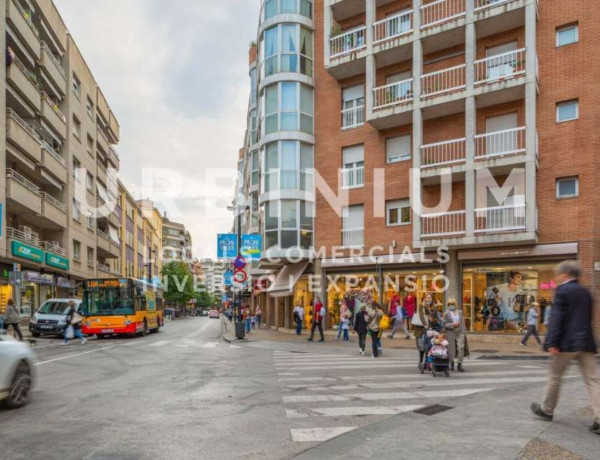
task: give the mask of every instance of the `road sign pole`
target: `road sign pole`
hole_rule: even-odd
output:
[[[242,236],[241,238],[242,233],[241,229],[242,219],[242,215],[239,208],[235,208],[238,213],[237,218],[237,257],[239,258],[241,254],[241,242]],[[237,321],[238,316],[241,311],[241,293],[239,289],[235,293],[235,297],[237,301],[237,314],[235,314],[236,320],[233,322]],[[236,313],[235,310],[234,308],[234,313]]]

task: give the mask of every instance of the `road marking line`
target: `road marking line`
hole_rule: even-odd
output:
[[[291,436],[293,442],[323,442],[351,431],[358,427],[329,427],[327,428],[292,429],[290,430]]]
[[[303,395],[283,396],[284,403],[325,402],[371,401],[404,399],[427,398],[460,397],[491,390],[494,388],[480,389],[463,389],[430,391],[399,392],[391,393],[367,393],[345,394],[313,395]]]
[[[188,345],[186,344],[176,344],[175,347],[182,348],[188,348]]]
[[[311,417],[316,417],[320,416],[329,417],[354,416],[385,415],[393,415],[413,411],[425,407],[422,405],[403,405],[399,406],[359,406],[314,408],[302,410],[295,410],[292,412],[288,413],[288,409],[286,409],[286,415],[290,418],[299,418],[298,415],[305,414]]]
[[[216,342],[207,342],[200,347],[203,348],[209,348],[213,349],[217,347],[218,343]]]
[[[516,367],[524,369],[541,369],[541,367],[539,366],[530,366],[525,365],[521,366],[516,366]]]
[[[417,364],[416,360],[411,363],[389,364],[385,363],[381,364],[376,360],[369,361],[367,358],[363,362],[355,365],[346,365],[312,366],[296,366],[294,367],[304,370],[320,370],[343,369],[359,369],[394,368],[408,368],[412,367],[417,368]],[[475,362],[470,362],[465,365],[469,367],[476,366],[487,366],[506,365],[511,364],[506,362],[491,362],[487,363]],[[283,370],[291,367],[286,366],[279,369]]]
[[[230,345],[230,348],[235,349],[239,349],[243,347],[236,345],[235,345]]]
[[[117,347],[115,346],[117,345],[113,345],[111,346],[103,347],[101,348],[75,354],[68,355],[52,359],[40,362],[35,363],[36,366],[38,366],[49,363],[67,359],[69,358],[76,357],[84,355],[101,351],[113,348]]]
[[[161,341],[155,342],[149,345],[151,347],[159,347],[167,344],[171,342],[168,340],[164,340],[166,341]]]
[[[278,373],[278,376],[285,376],[300,375],[300,373],[290,372],[286,372],[288,373]]]

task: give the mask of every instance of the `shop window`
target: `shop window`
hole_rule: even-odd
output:
[[[571,44],[578,42],[579,38],[578,28],[578,24],[571,24],[573,25],[564,26],[556,29],[556,46],[559,47]]]
[[[556,196],[558,199],[565,198],[570,198],[577,197],[579,192],[579,185],[577,177],[573,177],[569,178],[563,178],[557,179],[556,184]]]
[[[399,137],[388,138],[386,141],[386,153],[387,163],[393,163],[401,161],[410,160],[411,158],[411,136],[409,135],[397,136]]]
[[[567,101],[557,103],[556,108],[556,122],[564,122],[579,119],[579,108],[578,99],[575,100]]]
[[[411,220],[411,215],[410,204],[408,199],[398,200],[390,201],[386,203],[387,225],[390,226],[406,225],[410,224]]]

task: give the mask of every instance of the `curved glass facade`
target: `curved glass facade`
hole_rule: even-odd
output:
[[[261,18],[262,21],[267,20],[280,14],[298,14],[311,19],[313,18],[313,0],[264,0]]]
[[[299,131],[313,135],[314,97],[314,89],[308,86],[297,82],[288,82],[286,81],[267,86],[263,89],[262,107],[262,111],[264,119],[262,125],[262,134],[263,136],[281,131]]]
[[[313,32],[308,29],[297,24],[285,23],[287,24],[279,24],[265,30],[261,38],[261,54],[262,58],[261,67],[261,79],[278,73],[287,72],[300,73],[312,77],[313,73]]]
[[[263,192],[271,192],[279,190],[283,190],[307,192],[312,192],[314,185],[313,175],[314,161],[313,145],[296,141],[280,141],[267,144],[264,149],[264,165],[263,184],[262,188]]]
[[[276,247],[278,248],[285,249],[298,247],[307,250],[311,248],[313,243],[313,222],[314,216],[313,207],[313,203],[300,200],[276,200],[265,203],[265,219],[264,242],[265,249]]]

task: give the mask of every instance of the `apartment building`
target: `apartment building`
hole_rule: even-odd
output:
[[[224,291],[224,274],[227,269],[227,263],[206,258],[199,261],[199,264],[201,268],[201,282],[206,288],[209,293],[214,294],[219,294]]]
[[[267,322],[275,326],[289,326],[292,304],[309,305],[314,295],[306,286],[310,273],[325,276],[319,294],[328,307],[330,327],[338,321],[341,304],[357,306],[372,298],[385,306],[396,296],[408,304],[419,303],[428,292],[441,304],[451,297],[458,298],[471,332],[513,339],[522,329],[524,314],[532,300],[540,301],[543,311],[552,300],[552,265],[564,259],[579,259],[583,269],[582,281],[599,294],[596,272],[600,254],[596,191],[598,139],[593,128],[600,95],[589,53],[599,36],[596,25],[600,13],[583,1],[533,0],[348,0],[290,1],[268,0],[263,3],[258,34],[257,76],[251,90],[257,99],[256,126],[250,117],[249,130],[259,137],[243,154],[244,162],[252,165],[252,153],[258,151],[260,184],[259,201],[264,219],[259,221],[266,254],[301,244],[293,230],[304,230],[302,179],[308,177],[304,152],[314,149],[314,167],[319,176],[313,244],[321,256],[312,263],[272,265],[275,275],[266,311]],[[332,193],[346,201],[341,207],[332,202]],[[282,289],[281,277],[297,282]],[[447,257],[438,258],[438,247],[446,247]],[[314,103],[302,97],[314,91]]]
[[[162,222],[162,255],[163,263],[167,263],[173,261],[181,261],[193,263],[192,244],[191,234],[186,229],[184,224],[174,222],[168,219],[165,212]]]

